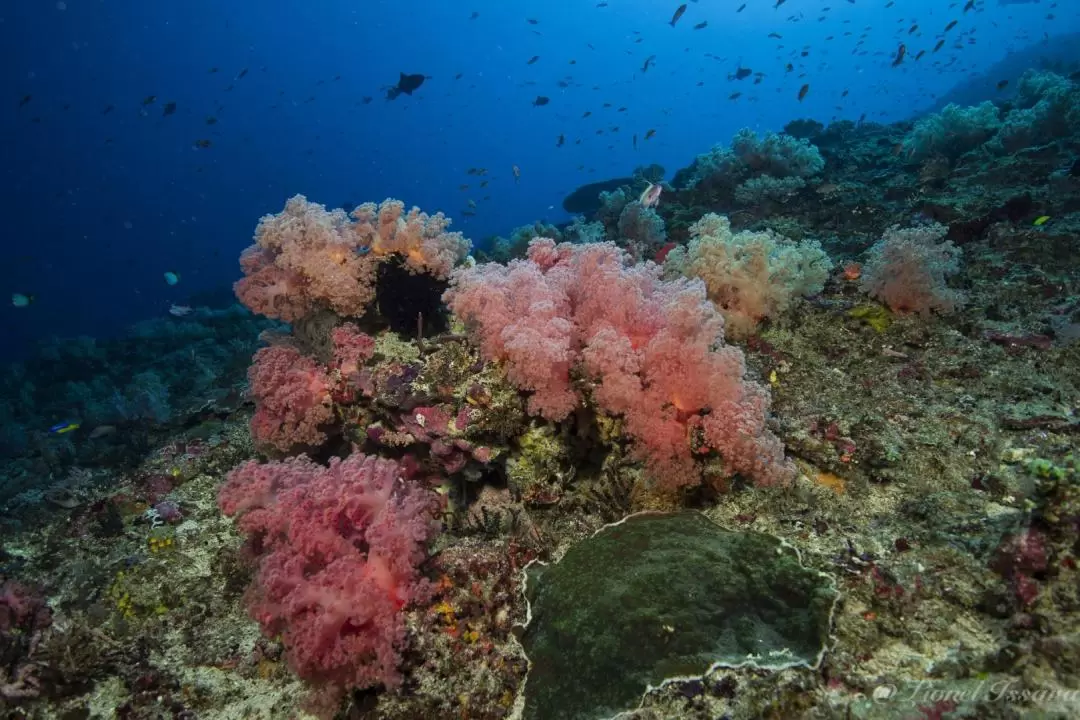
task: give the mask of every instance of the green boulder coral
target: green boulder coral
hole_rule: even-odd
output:
[[[823,654],[837,592],[828,576],[803,567],[795,550],[775,537],[760,533],[727,531],[696,512],[639,514],[607,527],[571,548],[557,564],[530,566],[526,590],[530,605],[529,620],[521,639],[530,662],[522,712],[524,720],[587,720],[610,717],[638,706],[646,690],[676,678],[700,677],[713,667],[752,664],[764,667],[817,666]]]

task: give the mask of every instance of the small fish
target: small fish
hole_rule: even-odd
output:
[[[963,9],[965,13],[975,8],[975,0],[968,0]]]
[[[649,128],[644,135],[644,140],[648,140],[654,136],[657,130]]]
[[[589,117],[593,113],[590,111],[585,111],[583,115],[582,114],[582,119]]]
[[[708,24],[707,21],[703,21],[693,26],[693,30],[698,30],[706,28]]]
[[[32,94],[27,94],[20,100],[19,105],[20,108],[26,106],[32,99]]]
[[[167,285],[174,286],[179,283],[181,278],[179,273],[172,271],[167,271],[162,274]]]
[[[191,306],[172,304],[169,309],[169,314],[176,317],[183,317],[189,315],[195,311]]]
[[[934,53],[938,52],[943,46],[945,44],[945,40],[941,38],[936,44],[932,51]]]
[[[1043,215],[1035,219],[1032,226],[1040,227],[1046,224],[1051,218],[1051,216]]]
[[[174,114],[177,108],[176,102],[169,102],[163,106],[163,116],[168,116]]]
[[[642,67],[642,72],[645,73],[654,62],[656,56],[655,54],[647,57]]]
[[[208,148],[212,146],[211,140],[207,139],[198,139],[193,143],[194,147],[200,149],[204,149]]]
[[[117,428],[112,425],[99,425],[90,432],[88,436],[91,439],[99,439],[108,436],[113,435],[117,432]]]
[[[387,90],[386,99],[389,101],[395,99],[404,93],[411,96],[413,92],[419,88],[428,77],[421,73],[411,74],[406,74],[400,71],[399,76],[399,80],[396,86],[392,87]]]
[[[958,22],[957,20],[953,20],[947,24],[944,31],[947,32],[956,26]]]
[[[675,11],[669,25],[674,28],[678,21],[683,15],[687,9],[687,4],[685,3],[678,7]]]
[[[738,91],[731,94],[728,99],[731,100],[737,100],[742,94],[742,93]]]
[[[550,98],[540,95],[539,94],[533,102],[532,105],[537,107],[546,105],[550,103]]]
[[[778,33],[774,32],[770,32],[772,33],[769,33],[768,38],[775,39],[782,39],[782,36]]]
[[[208,116],[205,121],[205,124],[209,125],[213,125],[217,123],[218,121],[216,117],[212,116]]]
[[[563,134],[560,134],[557,139],[556,146],[557,147],[561,147],[563,146],[565,142],[565,138]]]
[[[775,5],[774,6],[774,10],[779,8],[782,4],[783,5],[786,0],[777,0]]]
[[[248,73],[248,69],[244,67],[237,75],[234,79],[234,80],[238,80],[244,78]]]
[[[527,61],[527,65],[531,65],[535,63],[540,59],[540,55],[536,55],[532,57]]]
[[[517,184],[520,178],[521,172],[519,167],[516,164],[512,166],[512,173],[515,180],[515,184]]]
[[[654,207],[658,204],[662,190],[662,186],[658,184],[649,183],[646,188],[639,197],[639,202],[643,208],[649,208]]]
[[[736,11],[736,13],[740,13],[746,8],[747,4],[743,3]]]
[[[804,84],[800,89],[797,97],[800,102],[805,98],[808,93],[810,88],[810,84]]]
[[[734,74],[729,75],[728,78],[730,80],[740,80],[744,79],[752,74],[752,70],[748,68],[739,67]]]
[[[109,104],[103,109],[102,113],[103,115],[107,115],[111,113],[115,108],[115,106],[111,104]]]
[[[12,301],[12,305],[17,308],[23,308],[27,307],[34,302],[34,297],[33,295],[16,292],[11,295]]]
[[[468,20],[473,20],[477,19],[480,15],[481,14],[477,11],[473,11],[470,16]]]
[[[49,434],[64,434],[79,429],[82,423],[75,421],[65,421],[52,426],[48,430]]]
[[[144,107],[154,103],[157,99],[155,95],[149,95],[144,98],[141,103]]]
[[[892,66],[895,67],[899,66],[902,63],[906,53],[906,47],[902,42],[898,48],[894,61],[892,62]]]
[[[361,99],[361,103],[365,105],[370,104],[373,100],[374,99],[370,96],[363,96]]]
[[[527,18],[527,23],[531,25],[536,25],[540,22],[536,19],[530,18],[528,20]]]
[[[1002,90],[1006,88],[1009,84],[1009,80],[1005,79],[998,82],[996,85],[997,90]]]

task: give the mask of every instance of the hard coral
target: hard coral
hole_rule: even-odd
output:
[[[0,699],[12,700],[37,697],[41,692],[41,684],[37,675],[39,663],[34,662],[34,655],[41,638],[41,634],[52,622],[52,612],[40,594],[17,582],[6,580],[0,583],[0,658],[4,661],[0,665]]]
[[[528,260],[510,262],[509,268],[491,263],[457,272],[445,298],[453,311],[468,324],[487,359],[505,362],[510,382],[530,392],[529,411],[551,420],[563,420],[583,399],[570,380],[571,368],[580,368],[592,383],[592,396],[601,411],[624,417],[625,429],[634,440],[636,452],[665,483],[675,487],[699,482],[701,474],[693,462],[693,452],[719,452],[729,473],[743,473],[766,485],[786,481],[792,474],[779,441],[765,427],[768,398],[765,388],[747,379],[741,351],[722,344],[723,320],[706,298],[699,281],[662,281],[659,268],[651,263],[627,267],[628,255],[612,244],[557,245],[547,238],[531,242]]]
[[[281,635],[290,663],[297,674],[315,684],[329,703],[335,702],[350,688],[367,688],[381,683],[392,688],[401,683],[399,667],[406,634],[401,608],[410,603],[423,601],[430,596],[430,586],[417,569],[426,557],[426,544],[438,527],[433,517],[436,495],[407,479],[404,466],[394,461],[357,453],[323,467],[304,457],[262,465],[251,461],[232,471],[219,492],[218,503],[225,514],[237,516],[239,529],[248,534],[259,565],[250,600],[251,613],[268,636]]]

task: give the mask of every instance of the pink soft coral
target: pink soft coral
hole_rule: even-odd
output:
[[[945,278],[958,272],[962,251],[950,240],[944,239],[948,231],[948,227],[935,223],[906,229],[894,226],[887,229],[881,239],[869,249],[867,262],[863,265],[860,285],[863,290],[899,313],[917,312],[926,317],[933,311],[949,313],[965,302],[962,293],[947,286]]]
[[[237,516],[238,529],[248,534],[259,564],[250,599],[251,613],[268,636],[282,636],[290,663],[299,676],[313,683],[321,692],[327,711],[349,688],[366,688],[380,683],[393,688],[401,683],[399,668],[407,633],[401,613],[403,606],[429,598],[431,587],[417,569],[426,557],[426,544],[438,528],[433,512],[437,502],[435,494],[406,479],[403,466],[394,461],[357,453],[324,467],[304,457],[262,465],[249,461],[231,472],[219,492],[218,503],[224,514]]]
[[[571,389],[569,375],[573,354],[574,331],[567,297],[559,287],[550,282],[536,262],[514,261],[507,267],[495,264],[480,265],[457,274],[454,288],[444,297],[453,312],[471,323],[485,357],[505,362],[509,380],[523,390],[531,391],[529,411],[555,421],[565,418],[578,402],[578,395]]]
[[[289,346],[272,346],[258,350],[249,371],[249,391],[256,401],[256,411],[251,422],[252,437],[258,442],[268,444],[286,453],[297,445],[318,446],[327,438],[322,426],[333,420],[331,397],[331,381],[324,369],[315,361]]]
[[[794,470],[784,459],[781,442],[764,427],[769,397],[763,387],[747,379],[742,352],[722,342],[723,319],[707,300],[700,281],[662,281],[659,268],[651,263],[629,266],[627,254],[610,243],[572,245],[541,238],[532,242],[527,260],[510,262],[509,268],[491,264],[458,271],[445,298],[452,310],[470,326],[487,358],[505,362],[510,381],[530,392],[529,410],[552,420],[564,419],[582,400],[570,377],[575,365],[593,382],[592,397],[603,411],[623,417],[627,433],[636,440],[636,452],[665,483],[677,487],[699,481],[700,473],[692,459],[695,452],[717,451],[729,472],[746,474],[762,484],[785,483]]]

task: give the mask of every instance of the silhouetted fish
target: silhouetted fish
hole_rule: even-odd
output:
[[[676,24],[685,12],[687,8],[687,4],[684,3],[677,8],[674,13],[672,18],[668,24],[674,28]]]
[[[422,74],[411,74],[407,75],[401,71],[398,84],[394,87],[388,89],[386,97],[387,100],[394,100],[402,93],[410,95],[424,83],[426,76]]]

